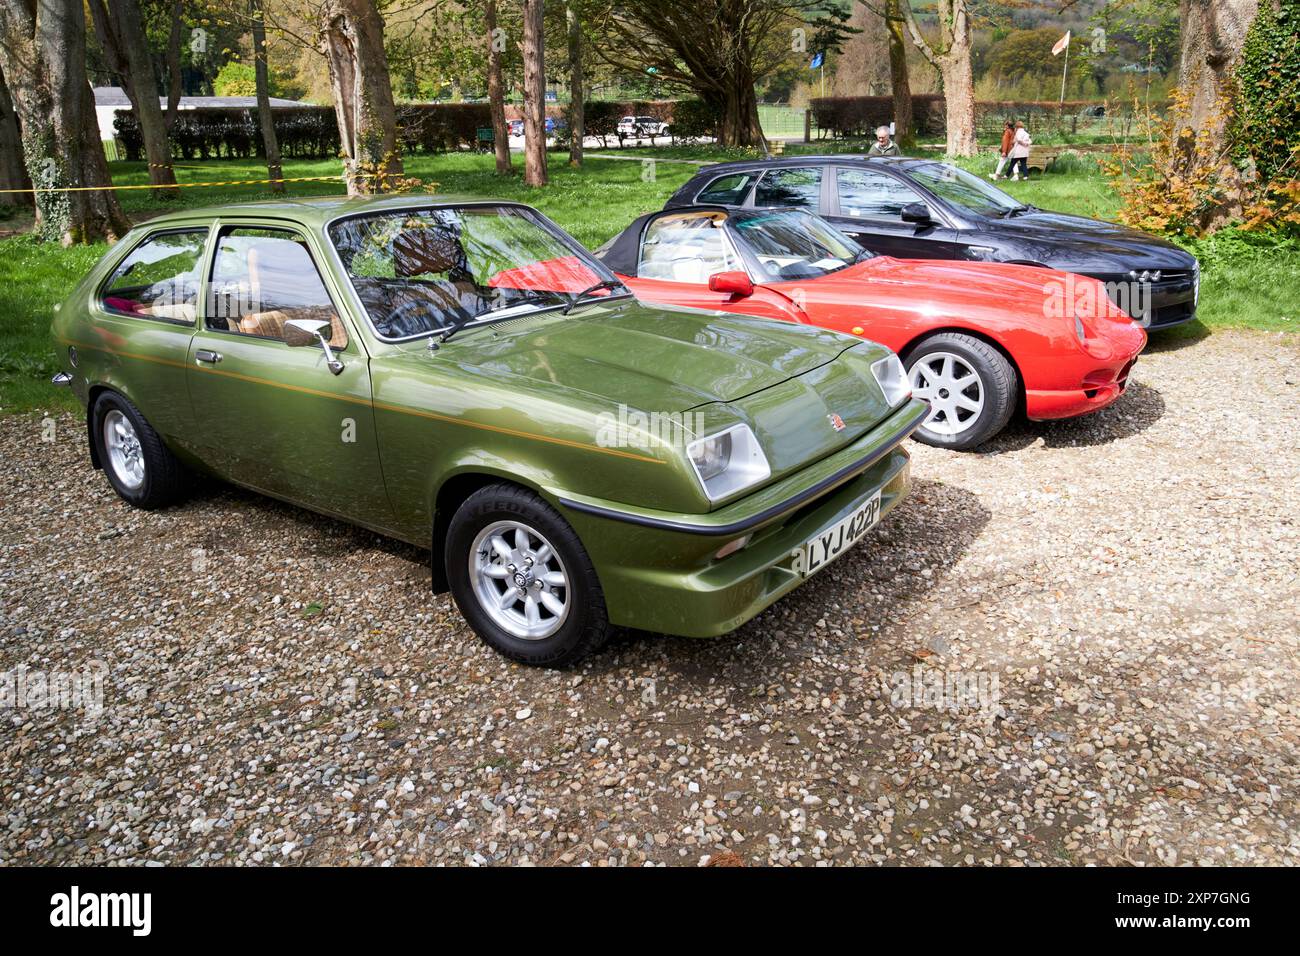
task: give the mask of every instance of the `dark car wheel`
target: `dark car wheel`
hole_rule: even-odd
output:
[[[166,506],[179,498],[184,488],[184,468],[135,406],[122,395],[112,392],[103,392],[95,401],[92,412],[93,434],[100,462],[115,492],[126,502],[141,509],[150,510]]]
[[[915,434],[918,440],[930,445],[956,450],[972,448],[993,437],[1005,427],[1015,409],[1018,386],[1017,372],[1001,352],[983,340],[961,333],[940,333],[923,340],[908,355],[905,362],[914,395],[932,402],[932,414]]]
[[[534,492],[514,485],[495,484],[480,489],[465,500],[450,521],[445,545],[445,566],[450,589],[458,607],[480,638],[506,657],[526,664],[565,667],[601,647],[611,630],[601,586],[585,548],[564,518]]]

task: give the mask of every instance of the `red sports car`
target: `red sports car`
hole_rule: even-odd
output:
[[[1066,418],[1096,411],[1116,401],[1147,338],[1145,331],[1111,303],[1106,286],[1097,280],[1049,269],[1008,264],[874,257],[818,216],[801,209],[737,209],[694,207],[656,212],[640,217],[596,253],[640,299],[668,304],[742,313],[816,325],[873,339],[897,351],[909,372],[914,394],[932,402],[933,413],[916,435],[926,443],[959,450],[977,446],[1002,430],[1018,406],[1033,420]]]

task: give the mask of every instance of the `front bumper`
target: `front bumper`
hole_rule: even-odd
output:
[[[1120,334],[1111,334],[1106,344],[1102,357],[1091,355],[1085,360],[1074,360],[1079,367],[1078,386],[1066,389],[1025,388],[1025,417],[1035,421],[1061,419],[1080,416],[1101,410],[1117,401],[1126,388],[1130,373],[1147,341],[1147,335],[1139,326],[1124,325]]]
[[[724,634],[736,628],[806,580],[791,567],[806,541],[851,514],[864,499],[880,490],[882,517],[904,498],[910,486],[910,457],[902,445],[929,412],[925,402],[913,400],[852,444],[788,478],[707,515],[666,515],[605,502],[561,496],[557,502],[589,551],[604,593],[612,624],[683,636],[706,637]],[[745,534],[751,536],[746,546],[720,559],[715,556],[721,548]]]

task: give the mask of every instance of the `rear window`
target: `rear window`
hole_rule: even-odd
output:
[[[696,197],[696,203],[726,205],[739,205],[743,203],[751,185],[758,175],[754,173],[733,173],[712,180]]]

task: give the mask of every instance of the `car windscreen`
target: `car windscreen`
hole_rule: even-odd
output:
[[[813,278],[828,274],[869,257],[868,253],[821,218],[801,210],[773,210],[732,217],[729,223],[734,235],[754,256],[770,281]]]
[[[591,260],[578,244],[547,224],[531,210],[511,205],[397,209],[344,219],[330,226],[329,234],[351,282],[377,333],[385,339],[402,339],[463,326],[475,322],[518,315],[573,302],[578,294],[603,281],[615,282],[612,272]],[[610,295],[608,288],[594,294]]]
[[[1014,210],[1022,208],[1022,203],[978,177],[955,166],[934,162],[927,162],[908,167],[906,174],[915,182],[941,198],[959,207],[983,216],[1001,217]]]

